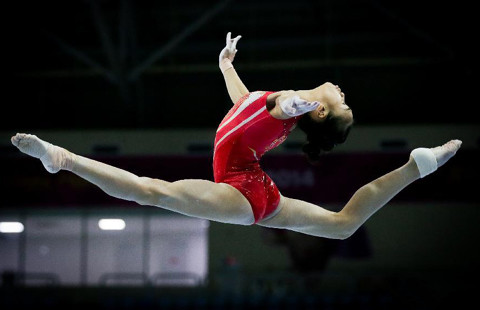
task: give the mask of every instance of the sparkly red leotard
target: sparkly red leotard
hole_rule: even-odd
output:
[[[218,127],[215,140],[213,165],[214,171],[214,178],[216,183],[226,183],[234,187],[242,193],[250,203],[254,214],[256,223],[273,213],[277,209],[280,199],[280,194],[276,185],[266,173],[260,168],[260,158],[268,151],[276,147],[284,141],[298,120],[298,117],[282,120],[272,117],[266,107],[267,96],[273,92],[256,91],[244,96],[232,107]]]

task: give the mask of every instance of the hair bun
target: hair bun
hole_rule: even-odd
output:
[[[334,148],[336,144],[333,139],[330,138],[326,136],[320,136],[316,142],[317,143],[319,148],[323,151],[330,151]]]
[[[314,162],[318,161],[320,158],[321,151],[322,151],[318,144],[307,142],[302,148],[302,150],[306,155],[309,161]]]

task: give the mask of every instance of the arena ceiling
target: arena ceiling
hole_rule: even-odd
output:
[[[358,124],[370,125],[444,123],[477,123],[473,95],[476,58],[476,12],[469,1],[443,2],[431,1],[329,0],[321,1],[297,0],[235,1],[231,0],[193,1],[72,0],[68,1],[53,0],[49,1],[14,1],[5,7],[4,46],[7,79],[4,109],[7,120],[1,123],[3,130],[50,129],[161,128],[215,128],[231,105],[217,64],[219,51],[224,47],[226,32],[241,36],[234,65],[249,90],[308,89],[329,80],[342,86]]]

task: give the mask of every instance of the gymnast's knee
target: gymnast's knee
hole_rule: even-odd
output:
[[[302,224],[296,226],[290,226],[286,225],[287,230],[289,228],[293,230],[315,236],[327,238],[332,239],[344,240],[352,236],[359,227],[357,223],[354,219],[348,217],[341,213],[334,213],[332,212],[326,221],[325,217],[318,218],[318,220],[313,217],[311,218],[312,222],[306,225]]]
[[[352,218],[341,213],[335,213],[334,218],[335,218],[333,222],[334,224],[331,230],[328,234],[328,238],[335,239],[344,240],[350,237],[357,231],[359,227],[356,220]]]
[[[334,239],[343,240],[347,239],[353,235],[357,229],[352,230],[348,229],[344,229],[342,230],[336,231],[332,237]]]
[[[337,239],[344,240],[350,237],[357,231],[360,226],[358,225],[358,221],[351,217],[339,214],[340,217],[338,225],[336,235],[337,233]]]
[[[144,205],[155,206],[161,204],[165,200],[169,198],[169,187],[171,183],[166,181],[151,178],[147,177],[138,177],[138,190],[134,194],[133,200],[139,204]]]

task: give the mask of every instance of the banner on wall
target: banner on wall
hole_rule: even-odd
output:
[[[301,154],[279,155],[267,155],[262,158],[262,166],[275,182],[284,196],[301,199],[314,203],[343,204],[363,185],[404,164],[409,153],[350,153],[346,154],[330,154],[325,156],[319,165],[311,166]],[[9,207],[35,205],[49,206],[68,205],[88,205],[133,204],[110,197],[98,188],[71,173],[63,171],[53,175],[45,171],[40,161],[22,155],[3,158],[1,162],[2,176],[1,186],[2,190],[2,206]],[[473,171],[479,171],[478,167],[467,167],[467,163],[479,163],[473,158],[479,154],[464,152],[432,175],[419,181],[402,191],[395,199],[399,201],[443,201],[472,202],[476,199],[466,184],[474,181]],[[129,171],[137,175],[172,181],[187,178],[213,180],[212,159],[211,155],[183,156],[140,156],[118,157],[96,157],[95,159]],[[449,189],[444,191],[440,188]]]

